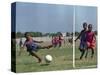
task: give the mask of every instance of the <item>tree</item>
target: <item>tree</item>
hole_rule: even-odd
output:
[[[17,32],[16,35],[16,37],[20,38],[25,36],[24,35],[24,34],[20,32]]]
[[[75,34],[75,36],[78,36],[79,34],[80,33],[76,31]]]
[[[70,36],[70,33],[68,32],[67,31],[66,36]]]
[[[32,37],[42,37],[42,33],[40,32],[29,32]]]
[[[62,36],[62,33],[61,32],[57,32],[56,35],[61,36]]]

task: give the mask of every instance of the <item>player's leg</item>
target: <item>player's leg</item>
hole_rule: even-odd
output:
[[[82,50],[81,53],[80,59],[82,59],[84,55],[85,51],[86,50]]]
[[[36,52],[37,52],[41,49],[48,49],[54,46],[52,45],[45,46],[35,45],[37,46],[32,49],[32,50]]]
[[[59,42],[59,47],[61,47],[62,46],[62,42]]]
[[[52,44],[53,48],[55,45],[53,42]]]
[[[89,46],[88,48],[87,42],[84,42],[84,49],[86,52],[85,58],[87,58],[88,54]]]
[[[88,51],[90,48],[90,42],[86,42],[86,46],[85,44],[86,48],[86,53],[85,57],[86,59],[88,55]]]
[[[53,47],[53,45],[49,45],[47,46],[38,46],[37,49],[48,49],[52,47]]]
[[[82,59],[85,53],[84,44],[85,43],[81,42],[80,45],[79,49],[81,53],[80,59]]]
[[[87,58],[88,54],[88,49],[86,49],[86,53],[85,58]]]
[[[91,48],[91,58],[93,58],[94,54],[94,48]]]
[[[55,47],[55,43],[52,43],[52,46]]]
[[[80,48],[79,47],[79,51],[82,52],[84,50]]]
[[[29,51],[30,55],[31,55],[37,58],[39,63],[43,60],[33,51]]]
[[[20,50],[18,55],[20,56],[22,54],[23,48],[20,44]]]
[[[91,49],[92,53],[91,54],[91,58],[93,58],[94,54],[95,46],[96,48],[96,44],[97,43],[93,42],[91,44]]]
[[[83,50],[83,43],[81,41],[80,44],[79,49],[81,53]]]
[[[22,52],[22,49],[20,48],[18,56],[19,55],[20,56]]]

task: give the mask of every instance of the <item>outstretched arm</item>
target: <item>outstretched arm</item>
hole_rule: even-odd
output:
[[[40,41],[32,40],[36,43],[43,43],[43,41]]]
[[[81,32],[77,38],[74,40],[77,41],[79,39],[82,34],[83,31],[81,31]]]

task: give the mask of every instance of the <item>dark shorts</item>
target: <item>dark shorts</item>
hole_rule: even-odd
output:
[[[34,46],[30,48],[27,48],[28,53],[29,52],[33,52],[32,51],[36,52],[40,49],[43,48],[39,45],[35,46],[34,48]]]
[[[86,42],[82,41],[80,43],[79,49],[87,49],[87,45]]]

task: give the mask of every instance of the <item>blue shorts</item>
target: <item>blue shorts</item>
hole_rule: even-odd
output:
[[[29,52],[33,51],[37,52],[39,48],[40,50],[41,46],[35,44],[35,45],[27,47],[27,51]]]
[[[81,41],[80,44],[79,48],[82,49],[86,49],[87,47],[87,45],[85,41]]]

